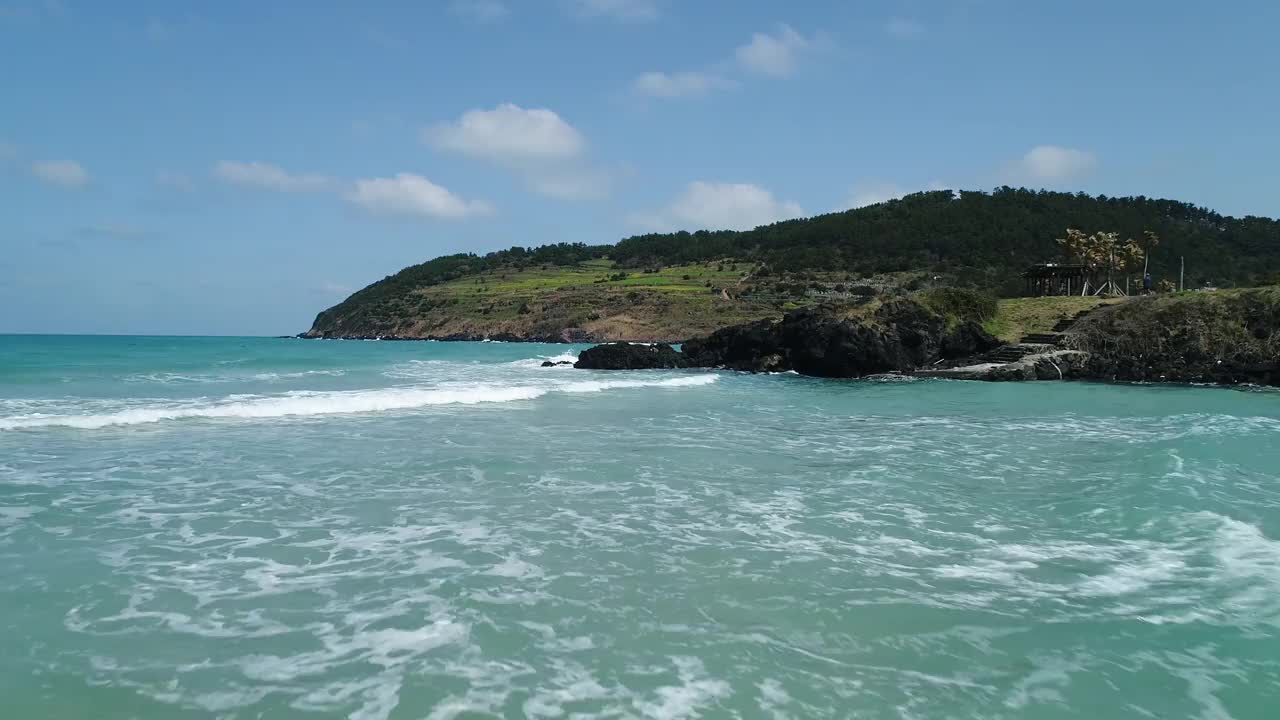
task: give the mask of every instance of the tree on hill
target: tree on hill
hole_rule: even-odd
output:
[[[1168,276],[1176,274],[1177,257],[1186,256],[1188,268],[1204,278],[1228,278],[1235,284],[1249,284],[1268,269],[1280,266],[1280,223],[1260,217],[1230,218],[1190,204],[1142,197],[1113,198],[1005,187],[990,193],[971,191],[931,191],[864,208],[803,219],[785,221],[743,232],[707,231],[641,235],[622,240],[610,253],[611,258],[627,267],[705,261],[732,255],[748,262],[764,262],[776,271],[827,269],[866,275],[882,272],[925,270],[947,273],[967,284],[1012,292],[1018,290],[1017,274],[1028,265],[1057,258],[1060,250],[1053,240],[1064,227],[1104,227],[1125,237],[1138,237],[1148,230],[1158,235],[1165,252],[1151,258],[1151,271]]]

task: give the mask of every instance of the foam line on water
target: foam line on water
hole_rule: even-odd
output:
[[[409,409],[438,405],[496,403],[535,399],[545,394],[545,389],[526,386],[511,386],[445,390],[413,388],[320,393],[300,392],[271,397],[259,397],[205,405],[145,406],[111,413],[78,415],[36,415],[0,418],[0,430],[61,426],[84,429],[95,429],[115,425],[132,425],[193,418],[249,419],[360,413]]]
[[[651,387],[688,387],[703,386],[715,383],[718,378],[713,375],[699,375],[687,377],[679,377],[656,381],[652,380],[620,380],[578,381],[565,384],[559,389],[569,393],[584,393],[601,392],[606,390]]]
[[[502,403],[536,399],[550,392],[590,393],[616,389],[651,387],[687,387],[707,385],[716,382],[716,376],[704,375],[656,380],[613,380],[572,382],[557,386],[514,385],[510,386],[482,385],[442,388],[411,387],[374,390],[321,392],[298,391],[276,396],[229,396],[215,403],[147,405],[110,412],[79,414],[52,414],[36,413],[0,418],[0,430],[16,430],[58,426],[82,429],[97,429],[110,426],[147,424],[173,420],[200,418],[211,419],[255,419],[381,412],[444,405],[469,405],[487,403]]]

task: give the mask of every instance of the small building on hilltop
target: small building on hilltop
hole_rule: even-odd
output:
[[[1090,275],[1088,267],[1082,264],[1041,263],[1033,265],[1023,272],[1025,296],[1059,296],[1084,294]]]

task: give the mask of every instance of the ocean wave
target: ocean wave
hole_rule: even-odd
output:
[[[158,372],[156,373],[142,373],[125,376],[121,380],[127,383],[153,383],[169,385],[174,384],[195,384],[229,382],[234,381],[232,377],[223,375],[189,374],[166,372]]]
[[[427,380],[438,378],[445,374],[442,370],[451,367],[456,367],[461,365],[478,364],[459,361],[435,359],[415,359],[391,367],[380,373],[385,377],[394,379]]]
[[[132,425],[193,418],[226,419],[251,419],[360,413],[410,409],[436,405],[488,403],[535,399],[545,394],[546,390],[532,387],[514,386],[448,390],[407,388],[367,391],[327,392],[323,393],[299,392],[273,397],[257,397],[208,404],[137,407],[110,413],[78,415],[35,415],[0,418],[0,430],[8,430],[58,426],[85,429],[95,429],[117,425]]]
[[[150,383],[168,385],[210,384],[252,381],[271,382],[317,376],[343,376],[347,371],[335,370],[314,370],[279,372],[265,372],[250,374],[204,374],[198,373],[190,374],[167,372],[143,373],[129,375],[121,378],[124,383]]]
[[[257,373],[252,376],[253,379],[267,382],[291,379],[298,379],[313,376],[344,376],[347,372],[343,370],[306,370],[308,371],[285,372],[278,373],[272,372]]]
[[[567,362],[572,363],[577,361],[578,357],[577,353],[566,352],[557,355],[549,356],[540,356],[533,358],[525,358],[508,363],[508,365],[518,367],[526,367],[541,368],[543,362],[554,362],[552,363]]]
[[[717,381],[714,375],[651,380],[586,381],[544,386],[524,385],[469,385],[442,387],[408,387],[373,390],[320,392],[297,391],[275,396],[233,395],[213,403],[151,404],[113,411],[83,414],[57,414],[35,413],[0,418],[0,431],[55,427],[97,429],[111,426],[149,424],[181,419],[253,419],[350,414],[403,410],[443,405],[466,405],[533,400],[552,392],[589,393],[615,389],[650,387],[687,387],[707,385]]]
[[[687,377],[679,377],[662,380],[623,380],[581,381],[571,382],[561,386],[557,389],[569,393],[590,393],[616,389],[623,389],[649,387],[692,387],[709,385],[718,381],[716,375],[699,375]]]

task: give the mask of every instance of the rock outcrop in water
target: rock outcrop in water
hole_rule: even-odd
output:
[[[1141,297],[1094,311],[1049,344],[1015,344],[990,352],[1000,344],[973,319],[948,321],[913,298],[890,301],[868,316],[851,318],[815,309],[796,310],[777,322],[758,322],[719,330],[707,337],[687,342],[684,347],[690,365],[762,372],[793,370],[802,374],[826,377],[856,377],[893,372],[911,372],[928,377],[1004,381],[1085,379],[1111,381],[1238,383],[1280,385],[1280,287]]]
[[[573,367],[581,369],[627,370],[646,369],[671,369],[689,367],[690,364],[686,356],[666,344],[634,344],[621,342],[599,345],[581,352]]]
[[[690,365],[698,367],[709,367],[756,372],[775,372],[789,370],[790,364],[777,329],[778,323],[769,319],[750,323],[722,328],[705,337],[688,340],[681,347]]]
[[[910,371],[936,361],[983,353],[1001,344],[972,319],[952,322],[949,331],[947,319],[915,300],[903,298],[885,303],[869,316],[855,319],[820,309],[808,308],[787,313],[780,322],[761,321],[719,330],[710,336],[686,342],[682,349],[692,366],[716,367],[757,372],[795,371],[806,375],[841,378]]]

